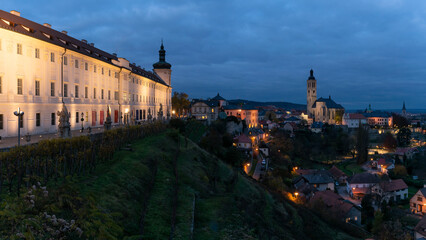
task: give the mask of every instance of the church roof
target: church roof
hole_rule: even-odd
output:
[[[167,62],[166,62],[165,58],[166,52],[164,49],[164,47],[163,42],[160,47],[159,54],[159,60],[158,62],[153,64],[153,68],[156,69],[169,69],[171,68],[171,64]]]
[[[211,99],[216,100],[226,100],[224,98],[219,95],[219,93],[213,98]]]
[[[312,108],[316,108],[316,103],[319,102],[324,102],[327,108],[331,109],[335,108],[333,109],[344,109],[342,105],[338,104],[331,99],[331,97],[327,98],[322,98],[322,97],[318,99],[314,102],[314,103],[312,107]]]

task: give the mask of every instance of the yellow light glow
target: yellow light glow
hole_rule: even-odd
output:
[[[175,114],[175,110],[174,111],[173,109],[172,114]]]
[[[129,109],[127,107],[125,110],[126,115],[129,111]]]
[[[296,198],[299,194],[298,192],[295,192],[295,193]]]
[[[245,164],[248,166],[250,166],[250,163]]]

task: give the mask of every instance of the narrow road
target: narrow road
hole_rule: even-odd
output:
[[[257,160],[258,160],[255,170],[253,174],[253,178],[257,180],[259,180],[261,172],[263,171],[261,171],[262,163],[262,157],[261,159],[260,154],[257,154]]]

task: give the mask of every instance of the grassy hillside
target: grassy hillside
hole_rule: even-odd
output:
[[[120,151],[115,153],[112,161],[101,165],[89,176],[69,178],[63,183],[53,182],[48,185],[49,195],[45,200],[36,196],[36,207],[29,211],[22,208],[23,204],[19,204],[21,197],[8,196],[3,202],[17,214],[0,211],[1,232],[4,237],[9,229],[16,229],[16,239],[32,239],[27,232],[34,232],[41,227],[36,224],[29,228],[25,220],[17,221],[11,227],[10,219],[16,215],[29,219],[36,219],[44,224],[49,223],[44,216],[45,212],[75,223],[70,224],[72,233],[66,239],[162,239],[252,239],[353,239],[340,231],[332,228],[309,211],[285,200],[277,200],[254,181],[241,174],[239,170],[231,168],[190,141],[186,149],[184,139],[174,131],[170,130],[165,133],[132,143],[133,151]],[[75,232],[76,225],[84,232],[80,235]],[[43,201],[42,205],[37,205],[38,201]]]

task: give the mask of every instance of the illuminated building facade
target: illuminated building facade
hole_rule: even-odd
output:
[[[84,118],[84,127],[99,127],[104,124],[109,106],[113,125],[125,123],[136,124],[141,121],[157,118],[166,118],[170,116],[171,106],[171,65],[165,61],[165,51],[162,43],[159,53],[160,57],[159,61],[153,65],[153,71],[148,71],[114,54],[110,54],[94,47],[94,43],[89,43],[85,40],[78,40],[69,36],[66,31],[59,32],[51,28],[49,24],[41,25],[21,17],[19,12],[13,11],[9,13],[0,10],[0,137],[16,136],[19,121],[22,133],[37,134],[57,132],[58,119],[57,114],[64,102],[71,114],[71,130],[81,129],[82,125],[81,119]],[[12,112],[19,108],[26,113],[20,120]]]
[[[316,80],[313,74],[312,68],[310,71],[310,75],[307,81],[307,111],[309,118],[313,119],[314,122],[321,122],[331,124],[336,124],[336,115],[344,112],[344,108],[339,104],[338,104],[331,99],[331,95],[329,98],[322,98],[317,99],[317,90],[316,92],[317,87]]]

